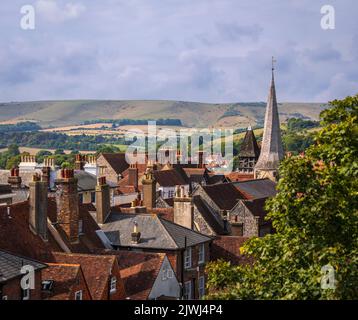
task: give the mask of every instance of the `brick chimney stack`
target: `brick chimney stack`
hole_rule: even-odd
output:
[[[110,191],[109,186],[106,182],[106,177],[99,177],[97,181],[96,190],[96,210],[97,216],[96,214],[98,224],[104,224],[106,220],[110,213]]]
[[[152,163],[149,163],[145,173],[145,175],[142,181],[143,189],[143,206],[147,207],[149,209],[155,208],[156,200],[156,182],[153,171],[153,167]]]
[[[17,167],[13,167],[10,172],[10,176],[8,178],[8,182],[11,186],[12,189],[19,189],[21,188],[22,180],[20,176],[19,175],[19,168]]]
[[[32,180],[29,184],[29,203],[30,207],[29,212],[29,223],[30,229],[33,233],[42,237],[42,239],[47,240],[47,199],[48,193],[47,182],[43,181],[40,181],[40,176],[36,174],[33,176]]]
[[[203,151],[199,151],[198,155],[199,159],[198,164],[198,168],[204,168],[204,153]]]
[[[74,169],[61,169],[60,175],[61,174],[60,178],[55,180],[55,183],[57,187],[56,195],[57,209],[57,222],[61,227],[66,234],[70,242],[75,243],[79,243],[79,208],[77,184],[77,178],[74,177]]]
[[[84,168],[85,163],[86,161],[85,156],[80,154],[76,154],[75,159],[75,170],[83,170]]]
[[[133,164],[130,164],[130,166],[128,170],[128,185],[133,186],[134,186],[135,190],[138,190],[138,168],[137,163]]]
[[[55,169],[55,159],[51,157],[48,157],[44,158],[44,167],[48,167],[52,169]]]
[[[47,188],[50,189],[50,182],[51,172],[51,168],[49,167],[45,167],[45,165],[42,169],[42,181],[47,183]]]
[[[178,224],[190,229],[193,229],[194,225],[193,210],[192,199],[186,191],[184,187],[185,186],[176,186],[176,189],[174,201],[174,223]]]

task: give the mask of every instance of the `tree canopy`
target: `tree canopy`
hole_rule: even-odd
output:
[[[358,158],[358,95],[341,100],[336,100],[330,103],[331,107],[321,113],[323,128],[315,134],[314,142],[303,155],[285,158],[280,167],[280,179],[277,186],[278,194],[266,202],[267,218],[271,220],[276,233],[260,238],[253,238],[247,241],[241,251],[251,257],[254,263],[232,267],[228,262],[220,261],[209,264],[208,268],[209,276],[208,280],[209,298],[224,299],[358,299]]]

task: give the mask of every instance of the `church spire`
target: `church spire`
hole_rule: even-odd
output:
[[[266,109],[263,137],[260,156],[255,167],[255,178],[262,178],[267,177],[273,180],[277,180],[279,163],[283,157],[283,150],[281,138],[278,110],[274,77],[274,67],[275,59],[272,57],[272,76],[268,99]]]

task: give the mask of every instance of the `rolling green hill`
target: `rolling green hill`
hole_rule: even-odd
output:
[[[0,103],[0,123],[14,123],[22,121],[36,121],[42,127],[54,127],[80,124],[87,120],[108,119],[148,119],[171,118],[180,119],[185,126],[194,127],[200,127],[221,126],[241,128],[250,124],[254,126],[263,124],[265,108],[265,102],[250,103],[212,104],[206,103],[175,101],[133,101],[115,101],[77,100],[75,101],[53,101]],[[317,120],[320,112],[327,106],[322,103],[280,103],[279,108],[281,122],[290,117]]]

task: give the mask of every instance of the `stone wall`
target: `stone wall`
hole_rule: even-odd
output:
[[[230,223],[234,223],[243,224],[243,236],[246,237],[252,237],[259,236],[259,230],[258,219],[249,211],[245,205],[240,201],[237,206],[235,206],[229,215],[229,219]]]

